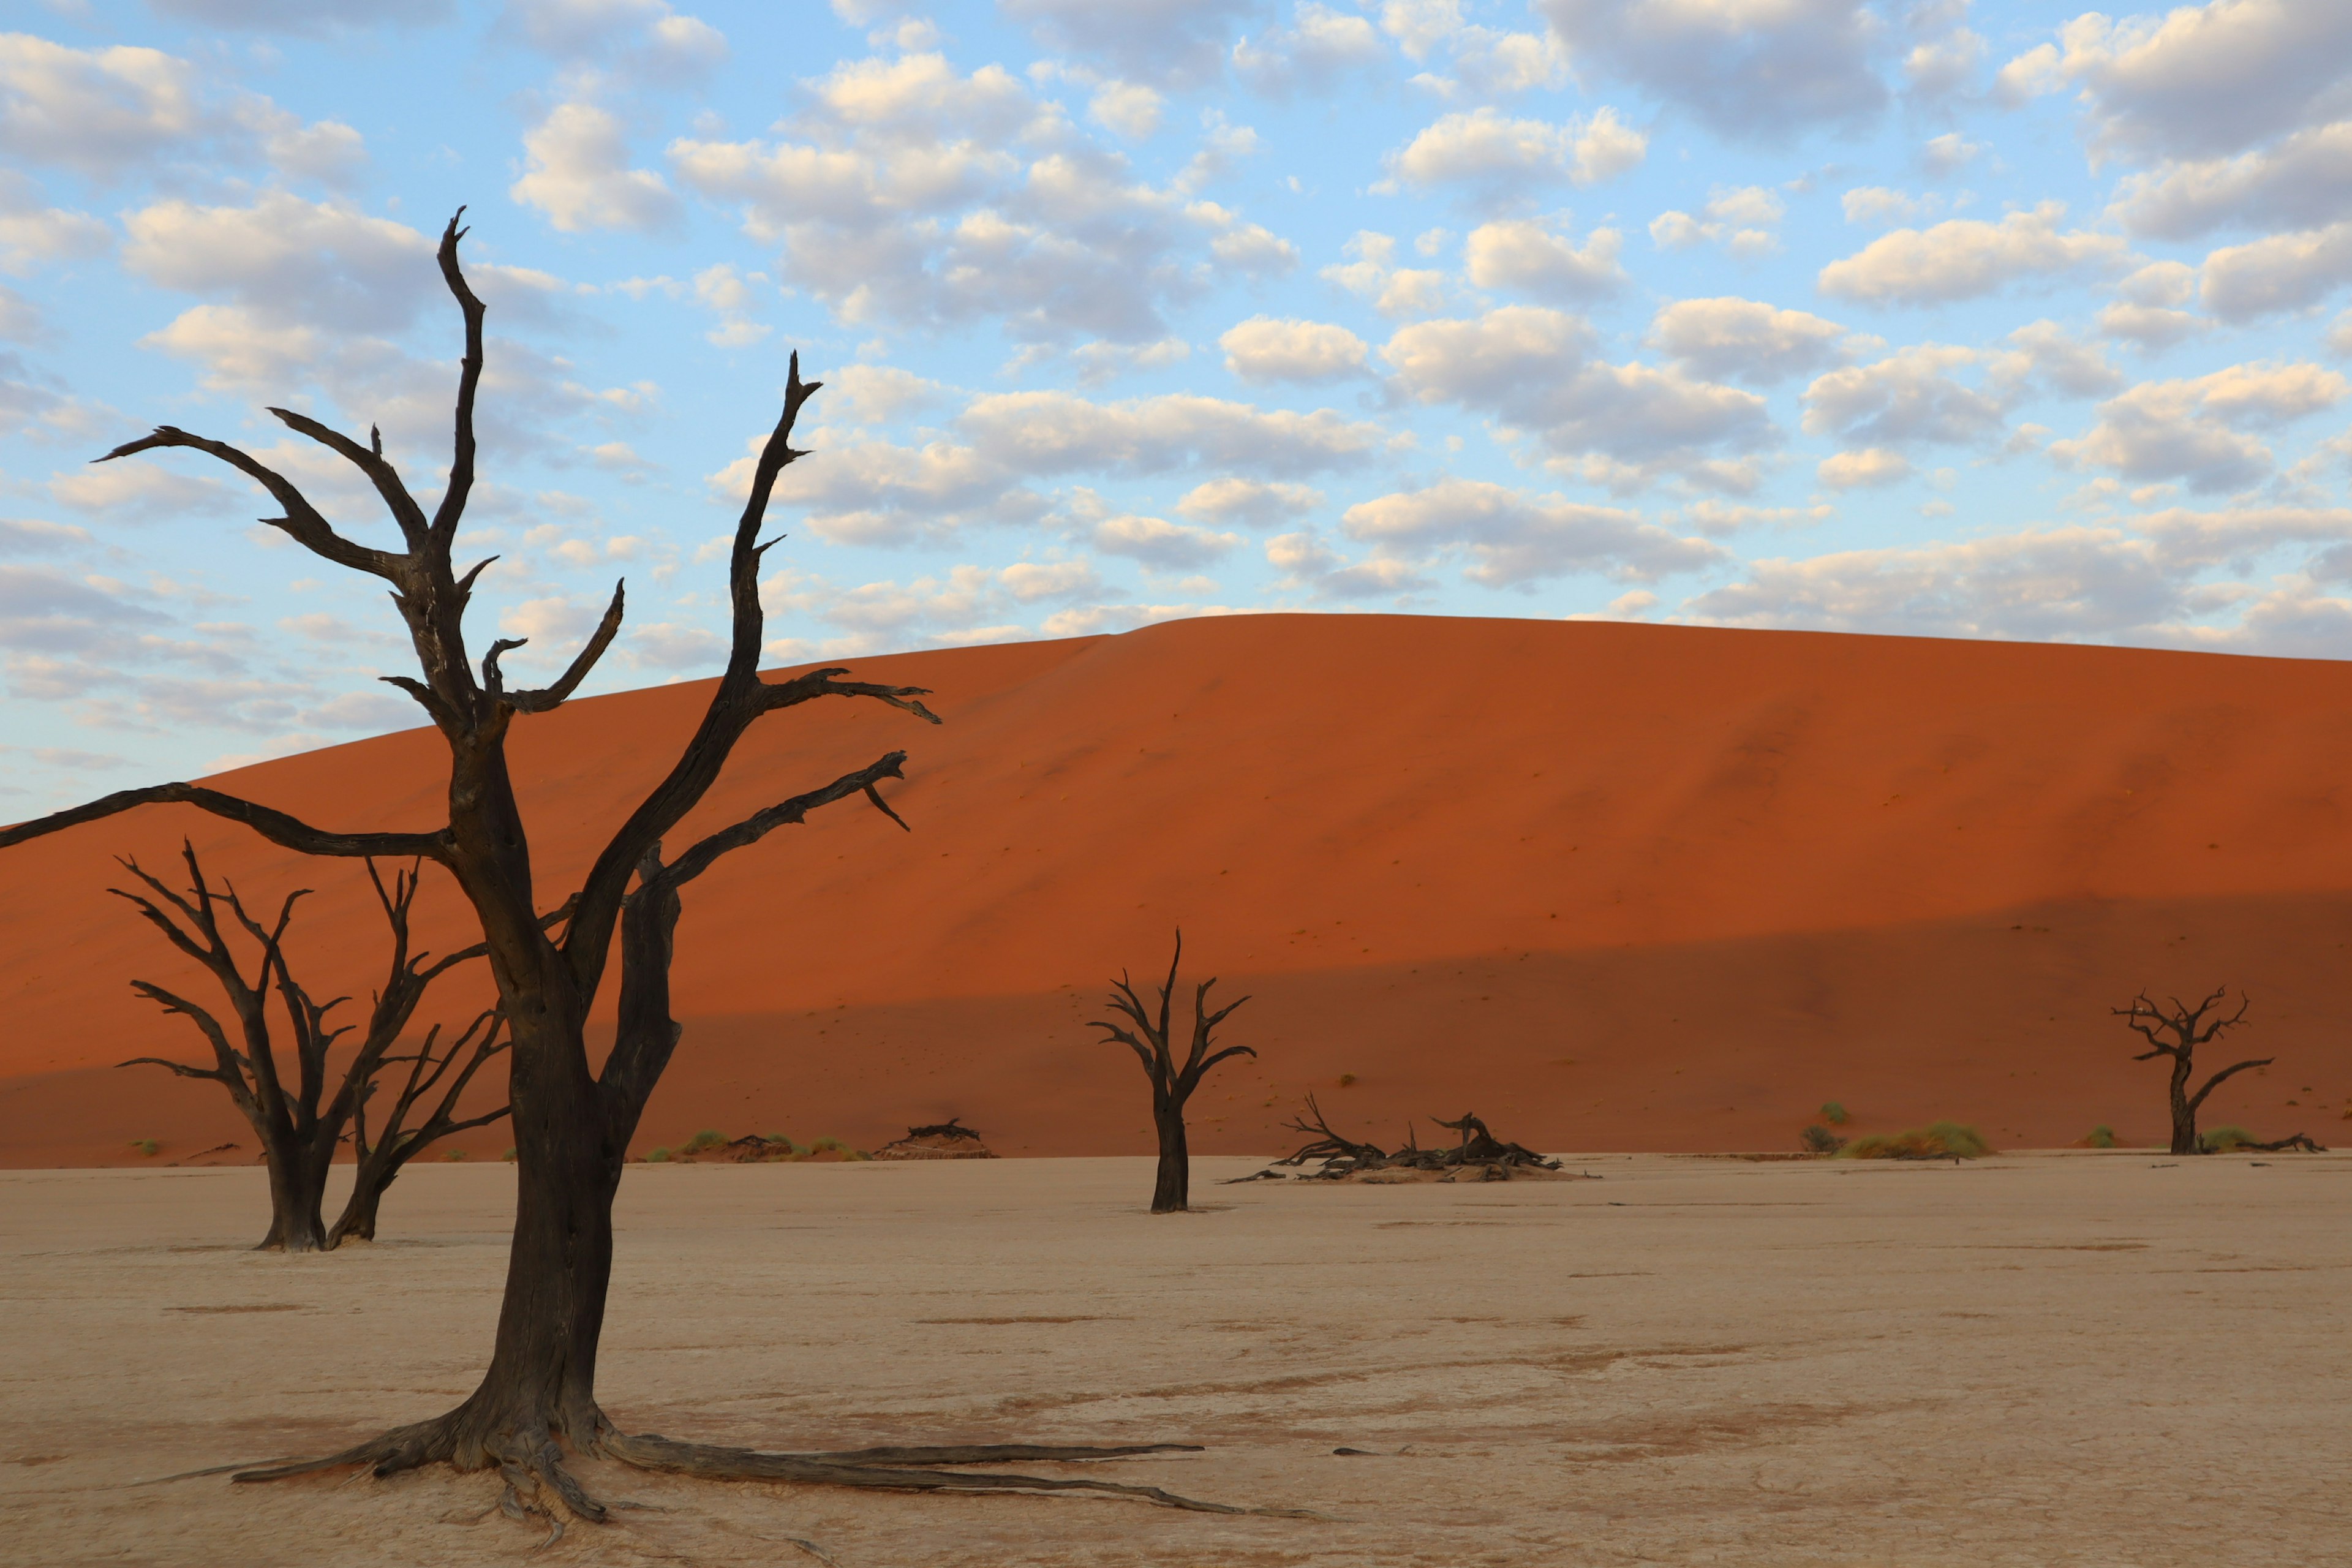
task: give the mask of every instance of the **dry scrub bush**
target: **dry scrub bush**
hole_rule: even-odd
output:
[[[1840,1153],[1843,1158],[1916,1160],[1975,1159],[1995,1152],[1974,1128],[1948,1121],[1937,1121],[1924,1128],[1896,1133],[1870,1135],[1852,1141]]]

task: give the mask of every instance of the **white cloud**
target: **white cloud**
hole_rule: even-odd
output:
[[[962,76],[934,52],[845,62],[806,87],[807,103],[777,142],[677,140],[667,151],[678,179],[708,198],[740,209],[753,237],[781,244],[781,280],[811,291],[845,325],[884,321],[936,329],[995,318],[1019,341],[1048,344],[1089,336],[1129,344],[1167,338],[1166,309],[1201,296],[1223,275],[1261,276],[1293,265],[1297,252],[1285,240],[1217,204],[1192,199],[1191,172],[1165,188],[1136,179],[1124,157],[1087,142],[1053,103],[1036,98],[1012,74],[992,64]]]
[[[1277,586],[1285,591],[1304,591],[1318,600],[1341,602],[1392,597],[1402,602],[1433,586],[1412,563],[1386,555],[1355,563],[1327,547],[1312,530],[1303,530],[1270,538],[1265,547],[1266,560],[1283,574]]]
[[[1356,259],[1323,268],[1318,276],[1371,302],[1381,314],[1393,317],[1433,313],[1444,308],[1444,272],[1434,269],[1396,268],[1394,237],[1371,231],[1358,231],[1344,246],[1343,252]]]
[[[2268,477],[2275,466],[2272,452],[2255,434],[2338,405],[2352,389],[2342,375],[2308,363],[2240,364],[2202,377],[2139,384],[2098,406],[2098,423],[2082,438],[2052,443],[2049,455],[2060,463],[2113,469],[2126,481],[2180,480],[2200,494],[2242,489]]]
[[[20,276],[29,274],[45,263],[80,258],[103,253],[112,243],[112,234],[105,223],[86,214],[45,205],[43,194],[31,179],[15,171],[0,169],[0,269]]]
[[[2315,230],[2275,235],[2245,245],[2217,249],[2207,257],[2202,268],[2201,302],[2211,314],[2231,324],[2315,305],[2352,278],[2352,220]]]
[[[2186,240],[2233,224],[2273,227],[2313,227],[2352,217],[2352,119],[2297,132],[2274,144],[2231,158],[2166,163],[2152,171],[2131,174],[2119,183],[2109,213],[2129,232],[2156,238]]]
[[[1874,116],[1889,96],[1877,72],[1889,41],[1880,17],[1862,0],[1536,0],[1536,7],[1564,43],[1579,69],[1594,68],[1643,87],[1728,137],[1781,141],[1822,123],[1858,122]]]
[[[1355,376],[1366,373],[1366,344],[1351,331],[1337,325],[1297,320],[1278,320],[1259,315],[1234,326],[1220,338],[1227,369],[1241,379],[1256,384],[1278,382],[1311,383]]]
[[[1242,535],[1171,522],[1160,518],[1131,514],[1101,517],[1086,527],[1085,538],[1096,549],[1107,554],[1125,556],[1164,570],[1186,570],[1206,566],[1223,558],[1243,542]]]
[[[1185,516],[1206,521],[1257,527],[1270,526],[1307,512],[1321,503],[1323,496],[1307,485],[1286,482],[1270,482],[1229,477],[1206,481],[1189,491],[1178,501],[1176,509]]]
[[[2048,199],[2030,212],[2011,212],[1997,223],[1953,219],[1923,230],[1905,228],[1883,236],[1857,254],[1823,267],[1817,280],[1823,293],[1874,303],[1933,304],[1979,297],[2026,278],[2055,276],[2082,266],[2119,259],[2125,248],[2121,238],[2084,230],[2061,231],[2058,226],[2066,210],[2064,203]]]
[[[1848,331],[1838,324],[1811,314],[1734,297],[1685,300],[1664,306],[1656,314],[1648,341],[1694,375],[1710,380],[1737,380],[1766,385],[1796,375],[1813,373],[1842,360]]]
[[[1000,10],[1015,21],[1026,24],[1042,45],[1088,59],[1102,61],[1128,79],[1182,87],[1213,79],[1219,69],[1232,28],[1256,9],[1250,0],[1123,0],[1115,5],[1097,0],[1000,0]]]
[[[2117,299],[2103,308],[2098,318],[2101,331],[2108,337],[2134,342],[2145,350],[2156,351],[2211,327],[2213,323],[2181,308],[2195,299],[2198,270],[2178,261],[2148,263],[2125,279],[2117,287]]]
[[[175,153],[188,155],[205,149],[239,160],[267,158],[289,175],[338,180],[349,174],[362,154],[358,132],[331,121],[307,125],[257,94],[206,94],[200,72],[191,62],[152,48],[122,45],[79,50],[24,33],[0,33],[0,153],[22,162],[56,164],[93,179],[112,180]]]
[[[1568,458],[1591,454],[1615,464],[1613,484],[1638,484],[1664,470],[1703,475],[1706,454],[1755,451],[1778,438],[1763,400],[1753,394],[1640,364],[1611,364],[1590,357],[1595,335],[1580,318],[1536,307],[1504,307],[1475,319],[1438,320],[1401,328],[1382,349],[1402,393],[1425,404],[1454,403],[1538,436],[1549,450]]]
[[[1581,249],[1541,221],[1510,218],[1485,224],[1471,231],[1465,245],[1465,273],[1475,287],[1517,291],[1538,298],[1569,302],[1589,300],[1613,292],[1629,280],[1619,261],[1622,236],[1606,227],[1591,232]]]
[[[1721,548],[1700,539],[1682,538],[1622,509],[1571,502],[1558,495],[1538,496],[1483,481],[1448,479],[1417,490],[1392,493],[1350,506],[1343,515],[1341,528],[1349,537],[1390,552],[1459,553],[1469,561],[1464,575],[1488,587],[1517,586],[1570,574],[1594,573],[1622,581],[1644,582],[1715,564],[1727,558]]]
[[[1101,85],[1091,98],[1088,112],[1091,119],[1129,140],[1147,140],[1159,131],[1165,102],[1160,94],[1142,84],[1114,80]]]
[[[615,115],[591,103],[571,102],[557,105],[523,137],[528,170],[509,188],[512,199],[543,212],[557,229],[570,234],[598,229],[649,231],[675,226],[682,212],[677,198],[658,173],[630,167],[623,126]]]
[[[1917,44],[1906,57],[1903,68],[1914,93],[1927,99],[1944,99],[1958,93],[1968,86],[1987,56],[1987,42],[1981,36],[1962,26],[1937,38]]]
[[[837,413],[858,425],[869,426],[888,423],[904,412],[935,404],[943,396],[945,389],[939,384],[896,367],[854,364],[828,373],[824,378],[826,390],[819,407],[829,417]]]
[[[1930,174],[1938,177],[1948,176],[1969,164],[1986,149],[1983,144],[1969,142],[1958,132],[1942,133],[1927,140],[1923,145],[1920,157],[1921,163]]]
[[[1345,71],[1382,61],[1387,54],[1370,23],[1364,18],[1308,0],[1295,8],[1289,26],[1270,29],[1255,41],[1244,36],[1234,44],[1231,57],[1236,74],[1258,90],[1283,95],[1299,87],[1327,91]]]
[[[1901,454],[1883,447],[1868,447],[1858,450],[1838,452],[1822,460],[1815,470],[1820,482],[1834,489],[1889,486],[1909,477],[1913,470],[1910,461]]]
[[[2205,5],[2180,5],[2162,16],[2140,16],[2116,20],[2097,12],[2084,13],[2060,27],[2057,44],[2044,43],[2011,60],[1999,74],[1998,88],[2012,102],[2080,84],[2094,148],[2137,159],[2158,155],[2202,157],[2235,153],[2344,105],[2346,74],[2352,69],[2352,0],[2213,0]]]
[[[665,0],[508,0],[502,24],[541,52],[567,62],[610,62],[627,76],[666,84],[694,80],[725,61],[730,52],[723,34],[698,17],[677,14]]]
[[[1669,210],[1653,220],[1648,229],[1654,243],[1664,248],[1683,248],[1708,242],[1723,244],[1735,257],[1752,258],[1766,255],[1779,247],[1774,227],[1785,214],[1785,204],[1777,194],[1759,186],[1716,187],[1698,219],[1680,210]]]
[[[1971,444],[1989,440],[2001,433],[2004,416],[2001,402],[1958,381],[1950,372],[1979,362],[1979,353],[1967,348],[1929,342],[1906,346],[1874,363],[1831,371],[1813,381],[1803,393],[1803,428],[1810,434],[1833,437],[1848,446],[1894,447],[1917,443]]]
[[[2096,345],[2077,341],[2053,321],[2042,320],[2021,327],[2008,335],[2009,349],[1985,356],[1990,380],[2011,395],[2021,395],[2032,389],[2070,397],[2089,397],[2114,391],[2125,379]]]
[[[1058,391],[997,395],[975,399],[957,422],[979,447],[1010,468],[1031,474],[1112,469],[1137,474],[1162,472],[1190,465],[1253,470],[1267,477],[1292,477],[1359,464],[1372,454],[1383,438],[1375,426],[1349,421],[1328,409],[1308,414],[1256,408],[1248,405],[1192,395],[1169,395],[1103,405]]]
[[[1589,117],[1556,123],[1530,118],[1510,119],[1490,107],[1448,114],[1419,132],[1411,143],[1386,160],[1392,179],[1412,186],[1458,185],[1507,196],[1559,182],[1583,186],[1605,182],[1639,166],[1646,156],[1647,137],[1623,123],[1613,109],[1603,107]]]

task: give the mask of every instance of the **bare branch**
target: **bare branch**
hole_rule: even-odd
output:
[[[904,752],[894,752],[864,768],[844,775],[824,786],[772,805],[736,824],[701,840],[668,866],[660,875],[673,888],[680,887],[698,877],[723,855],[755,843],[776,827],[804,822],[807,812],[853,795],[865,794],[879,801],[874,787],[883,778],[903,778]],[[885,805],[883,811],[904,828],[907,825]]]
[[[426,522],[421,508],[409,493],[392,464],[382,457],[380,438],[372,429],[372,446],[365,447],[310,416],[273,405],[267,410],[288,426],[338,453],[369,478],[398,525],[412,552],[426,546]]]
[[[2191,1110],[2198,1109],[2217,1086],[2238,1073],[2251,1068],[2270,1066],[2276,1058],[2263,1058],[2239,1062],[2214,1074],[2189,1101]]]
[[[118,792],[99,800],[0,830],[0,849],[152,804],[189,804],[220,817],[240,822],[270,841],[309,855],[354,858],[371,856],[428,858],[446,863],[452,852],[448,832],[342,834],[315,827],[283,812],[184,781]]]
[[[117,1064],[118,1068],[136,1065],[153,1065],[165,1068],[179,1077],[228,1083],[231,1075],[219,1068],[205,1069],[157,1058],[143,1057],[128,1059]]]
[[[467,501],[474,479],[477,452],[474,421],[475,399],[483,368],[483,325],[486,308],[467,284],[458,259],[458,243],[467,231],[457,226],[466,208],[460,206],[446,225],[436,253],[441,273],[464,318],[466,342],[455,409],[452,462],[447,484],[432,521],[430,532],[436,548],[446,552]],[[466,579],[460,589],[469,588],[478,567]]]
[[[824,696],[862,697],[880,700],[937,725],[943,721],[919,701],[903,700],[929,694],[929,689],[917,687],[889,687],[873,683],[835,681],[831,678],[848,672],[845,666],[809,671],[788,681],[763,683],[762,711],[774,711]]]
[[[261,520],[287,533],[314,553],[341,565],[397,582],[400,558],[342,538],[291,482],[236,447],[168,426],[159,426],[149,436],[118,447],[95,461],[103,462],[156,448],[175,447],[201,450],[239,469],[267,489],[287,513],[283,518]]]
[[[623,622],[625,582],[616,584],[614,594],[596,630],[557,682],[544,689],[501,694],[499,700],[520,712],[541,712],[553,709],[569,697],[586,678],[617,635]],[[485,660],[485,675],[489,678],[491,690],[497,694],[495,662],[497,648]],[[517,641],[497,646],[521,647]]]

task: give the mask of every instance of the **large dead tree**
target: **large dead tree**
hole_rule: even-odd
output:
[[[372,1002],[365,1026],[334,1024],[330,1016],[350,998],[319,999],[293,973],[285,941],[302,889],[287,896],[268,925],[254,916],[231,883],[212,887],[191,844],[183,843],[188,889],[177,891],[129,858],[121,862],[149,891],[110,889],[215,978],[227,1004],[228,1024],[202,1004],[150,981],[133,980],[132,988],[169,1013],[188,1017],[212,1047],[208,1068],[146,1056],[119,1065],[158,1065],[181,1077],[222,1084],[255,1134],[269,1179],[272,1223],[256,1250],[311,1251],[333,1248],[349,1237],[373,1240],[381,1196],[407,1162],[444,1136],[497,1121],[507,1106],[460,1119],[457,1101],[480,1068],[504,1049],[495,1009],[482,1014],[443,1049],[437,1024],[406,1057],[394,1052],[429,988],[444,973],[485,954],[480,944],[434,961],[411,948],[410,916],[417,886],[415,868],[397,872],[389,889],[371,861],[368,871],[392,934],[388,974]],[[323,1225],[323,1192],[339,1146],[348,1136],[355,1145],[354,1186],[333,1227]],[[405,1062],[409,1069],[369,1139],[367,1110],[382,1074]],[[292,1075],[282,1070],[270,1018],[273,995],[284,1016]],[[259,951],[248,980],[231,939],[234,926]],[[340,1074],[331,1070],[331,1057],[355,1028],[360,1033]],[[446,1079],[446,1088],[423,1121],[411,1124],[409,1115]]]
[[[2193,1094],[2189,1091],[2196,1050],[2244,1023],[2251,999],[2242,997],[2238,1010],[2225,1016],[2218,1011],[2228,991],[2223,985],[2192,1007],[2175,997],[2162,1007],[2143,992],[2126,1008],[2110,1010],[2148,1042],[2150,1048],[2132,1058],[2142,1062],[2164,1056],[2171,1060],[2168,1099],[2171,1125],[2170,1153],[2193,1154],[2203,1152],[2198,1129],[2198,1111],[2216,1087],[2240,1072],[2270,1065],[2274,1058],[2244,1059],[2212,1074]]]
[[[1156,1013],[1142,1001],[1124,972],[1115,984],[1108,1004],[1134,1026],[1133,1030],[1108,1020],[1092,1021],[1088,1026],[1105,1030],[1105,1041],[1124,1044],[1135,1052],[1150,1083],[1159,1155],[1151,1213],[1184,1212],[1189,1203],[1189,1155],[1183,1108],[1208,1068],[1233,1056],[1257,1054],[1249,1047],[1232,1047],[1211,1053],[1213,1030],[1248,999],[1246,995],[1211,1014],[1205,1008],[1205,998],[1216,981],[1213,977],[1197,985],[1193,1004],[1194,1018],[1188,1052],[1180,1065],[1171,1044],[1172,996],[1181,956],[1181,933],[1179,930],[1168,978],[1160,987]]]
[[[447,484],[430,509],[409,491],[373,430],[363,443],[296,411],[270,409],[284,425],[343,458],[370,482],[399,531],[400,548],[379,548],[341,532],[290,480],[236,447],[167,426],[109,452],[104,461],[165,447],[200,451],[247,475],[283,510],[267,521],[328,563],[386,582],[416,655],[418,675],[383,678],[415,700],[445,741],[450,760],[445,823],[399,831],[344,831],[318,826],[261,804],[184,782],[133,789],[0,833],[1,847],[143,805],[178,802],[242,823],[278,844],[316,856],[422,858],[446,869],[478,915],[509,1042],[509,1085],[519,1184],[509,1271],[488,1365],[476,1391],[456,1408],[321,1458],[240,1472],[249,1481],[361,1465],[382,1476],[436,1462],[501,1472],[507,1510],[563,1521],[607,1517],[564,1467],[567,1451],[688,1474],[911,1489],[1088,1489],[1219,1511],[1239,1511],[1110,1481],[942,1470],[935,1466],[1146,1453],[1171,1446],[1076,1448],[1009,1445],[774,1455],[622,1433],[597,1404],[594,1377],[613,1258],[612,1207],[630,1137],[680,1037],[670,997],[671,957],[684,889],[724,857],[832,803],[861,795],[897,822],[876,785],[901,776],[905,752],[894,750],[818,787],[775,803],[665,858],[664,842],[711,788],[736,743],[759,718],[830,697],[877,701],[935,724],[918,688],[847,681],[839,667],[770,682],[761,677],[762,523],[778,475],[803,454],[789,445],[797,416],[819,385],[803,381],[793,356],[778,419],[756,462],[728,557],[732,632],[726,667],[685,750],[607,840],[570,902],[560,940],[541,917],[529,833],[509,774],[506,741],[517,718],[553,710],[579,689],[622,627],[624,589],[562,675],[545,688],[509,688],[499,662],[520,642],[499,638],[473,665],[462,622],[485,561],[459,572],[452,552],[476,476],[475,401],[483,368],[483,307],[461,273],[459,213],[440,238],[438,266],[465,323]],[[600,1069],[592,1069],[583,1030],[619,936],[617,1033]]]

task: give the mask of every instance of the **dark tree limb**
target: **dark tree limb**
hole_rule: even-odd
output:
[[[1159,1141],[1159,1162],[1151,1209],[1156,1214],[1184,1211],[1189,1205],[1189,1148],[1183,1109],[1208,1068],[1233,1056],[1256,1054],[1251,1047],[1233,1047],[1210,1054],[1213,1029],[1249,999],[1246,995],[1211,1014],[1206,996],[1216,982],[1213,977],[1196,985],[1193,1000],[1194,1019],[1187,1054],[1180,1065],[1171,1045],[1172,999],[1181,965],[1182,937],[1179,930],[1168,977],[1159,986],[1156,1010],[1142,999],[1124,972],[1113,984],[1108,1005],[1127,1020],[1127,1026],[1108,1020],[1091,1021],[1087,1026],[1104,1030],[1103,1042],[1125,1045],[1136,1055],[1151,1086],[1154,1121]]]
[[[541,712],[552,710],[577,689],[616,637],[624,620],[625,584],[616,584],[615,592],[599,625],[575,658],[555,683],[541,689],[499,693],[496,664],[499,647],[522,647],[521,641],[495,643],[484,664],[488,687],[508,706],[520,712]]]
[[[280,530],[317,555],[343,566],[387,579],[395,579],[398,557],[342,538],[292,482],[233,446],[163,425],[146,437],[118,447],[94,461],[104,462],[157,448],[183,447],[204,452],[233,467],[262,485],[284,509],[286,516],[261,521]]]
[[[448,859],[450,849],[446,833],[339,833],[319,828],[276,809],[188,783],[172,783],[117,792],[86,804],[0,830],[0,849],[152,804],[189,804],[215,816],[240,823],[272,842],[304,854],[322,857]]]
[[[2215,1088],[2241,1071],[2270,1065],[2274,1058],[2241,1061],[2214,1074],[2193,1094],[2189,1092],[2196,1050],[2244,1023],[2251,1000],[2242,996],[2236,1012],[2225,1015],[2218,1010],[2226,997],[2227,987],[2218,987],[2192,1007],[2176,996],[2168,997],[2169,1006],[2160,1005],[2144,991],[2135,996],[2126,1007],[2109,1010],[2150,1047],[2131,1058],[2143,1061],[2163,1057],[2171,1060],[2168,1094],[2171,1125],[2170,1152],[2180,1155],[2206,1152],[2198,1131],[2198,1111]]]

